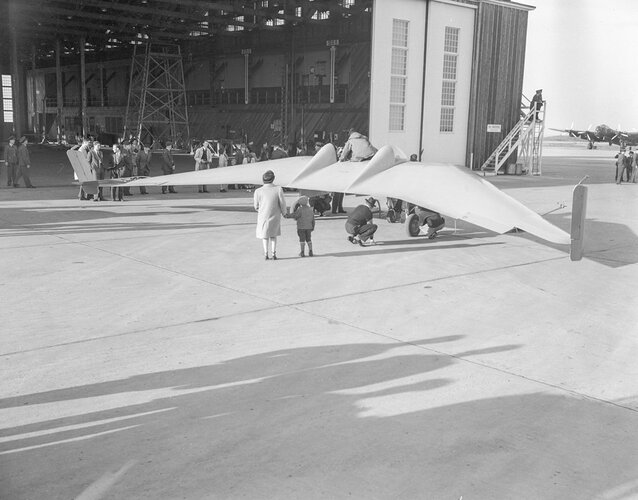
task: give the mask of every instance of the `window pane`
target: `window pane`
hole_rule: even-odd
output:
[[[405,103],[405,89],[406,79],[399,77],[391,77],[390,102],[393,103]]]
[[[393,19],[392,36],[392,46],[407,47],[408,37],[408,21],[396,19]]]
[[[453,132],[454,112],[454,108],[442,108],[441,111],[440,128],[440,132]]]
[[[458,46],[459,28],[447,27],[445,29],[444,52],[457,53],[458,51]]]
[[[11,87],[12,85],[11,75],[4,75],[3,73],[2,78],[2,86],[6,86]]]
[[[13,123],[13,113],[8,111],[4,111],[4,122],[7,123]]]
[[[454,106],[455,102],[455,82],[447,81],[442,81],[442,87],[441,106]]]
[[[6,111],[13,111],[13,103],[11,99],[3,99],[3,109]]]
[[[448,54],[444,54],[443,71],[443,79],[452,80],[456,80],[457,60],[457,55]]]
[[[407,50],[399,48],[392,48],[391,70],[391,74],[396,75],[406,75],[407,61]]]
[[[2,87],[2,97],[5,99],[11,99],[12,97],[12,91],[11,87]]]
[[[389,131],[402,131],[404,128],[404,105],[390,105],[390,110]]]

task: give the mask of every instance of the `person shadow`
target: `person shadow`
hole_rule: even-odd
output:
[[[336,498],[351,495],[361,498],[457,498],[465,494],[480,498],[551,497],[591,498],[620,487],[637,494],[638,490],[631,482],[638,472],[638,462],[628,460],[638,447],[633,418],[621,418],[615,406],[557,391],[530,392],[528,382],[515,381],[505,396],[490,388],[494,372],[479,366],[479,379],[460,379],[462,364],[481,356],[518,349],[520,345],[498,345],[447,355],[436,352],[443,343],[450,352],[463,335],[419,339],[411,343],[389,341],[309,346],[264,352],[207,365],[139,374],[126,378],[0,399],[0,414],[24,417],[0,432],[0,487],[7,498],[74,498],[99,486],[113,498],[281,498],[285,497]],[[609,467],[611,459],[623,462],[623,467]],[[596,470],[605,470],[605,474],[590,474]]]

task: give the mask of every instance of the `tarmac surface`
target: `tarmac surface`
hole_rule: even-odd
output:
[[[572,186],[588,174],[589,192],[584,260],[571,263],[567,249],[524,234],[498,235],[451,219],[439,239],[408,238],[404,226],[380,220],[376,246],[363,248],[347,243],[343,215],[318,218],[313,238],[316,257],[299,258],[294,220],[283,220],[277,261],[265,261],[257,238],[250,192],[198,194],[193,186],[173,195],[134,195],[121,202],[80,202],[63,152],[33,146],[33,189],[0,188],[0,470],[0,499],[307,499],[318,498],[447,499],[638,499],[638,184],[614,184],[614,149],[586,150],[586,142],[545,148],[542,176],[497,176],[489,180],[569,232]],[[193,168],[191,158],[178,158],[179,171]],[[345,208],[355,207],[361,199],[346,196]]]

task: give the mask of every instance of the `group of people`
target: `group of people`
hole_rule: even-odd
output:
[[[300,196],[293,206],[292,211],[288,210],[282,187],[274,184],[275,176],[272,170],[268,170],[262,175],[263,186],[254,191],[254,208],[258,213],[256,232],[256,237],[262,241],[265,260],[277,260],[277,237],[281,235],[281,217],[295,219],[297,224],[297,234],[299,238],[300,251],[299,256],[306,257],[305,251],[308,247],[308,256],[313,257],[312,233],[315,228],[315,221],[314,210],[309,205],[309,198],[304,195]],[[365,247],[368,240],[373,240],[378,225],[372,223],[373,217],[372,209],[378,201],[371,197],[366,199],[364,204],[357,206],[350,214],[345,224],[345,229],[348,234],[348,241]]]
[[[16,139],[13,135],[8,138],[8,143],[4,151],[4,161],[7,172],[7,186],[15,188],[20,187],[20,179],[23,179],[26,188],[35,188],[30,179],[29,171],[31,167],[31,162],[29,152],[27,147],[28,143],[28,139],[24,136],[21,137],[16,145]]]
[[[621,150],[616,156],[616,171],[615,180],[617,184],[621,184],[624,178],[625,182],[636,183],[638,166],[638,155],[630,148],[625,151]]]
[[[81,146],[77,149],[86,159],[90,167],[94,180],[114,179],[122,177],[139,176],[145,176],[150,175],[151,151],[149,146],[141,144],[135,138],[131,141],[126,140],[113,144],[111,157],[106,161],[99,141],[86,137],[81,139]],[[164,174],[174,173],[174,164],[171,153],[171,144],[167,143],[162,151],[162,170]],[[130,187],[111,187],[111,200],[116,201],[123,201],[124,195],[131,196]],[[92,199],[97,202],[104,200],[103,189],[99,187],[96,194],[87,194],[81,186],[78,196],[80,200]],[[142,186],[138,189],[142,195],[148,194],[146,187]],[[161,192],[165,193],[168,187],[171,192],[175,192],[172,186],[163,187]]]
[[[195,171],[206,170],[212,168],[224,168],[230,165],[230,161],[229,156],[231,145],[227,146],[218,142],[216,150],[210,142],[206,140],[202,142],[196,140],[192,143],[193,155],[195,162]],[[238,148],[234,161],[242,164],[255,163],[257,160],[257,155],[245,145],[243,144]],[[198,186],[198,193],[209,193],[208,188],[205,184]],[[218,192],[226,193],[229,185],[221,184]],[[213,164],[215,159],[217,159],[217,165]]]

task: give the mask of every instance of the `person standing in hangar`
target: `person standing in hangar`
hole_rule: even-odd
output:
[[[281,233],[281,216],[286,215],[286,203],[282,187],[274,185],[275,174],[270,169],[262,175],[263,186],[255,190],[254,195],[254,207],[258,214],[256,230],[256,237],[262,239],[264,253],[266,261],[270,259],[269,254],[269,249],[273,260],[277,260],[276,251],[277,238]]]

